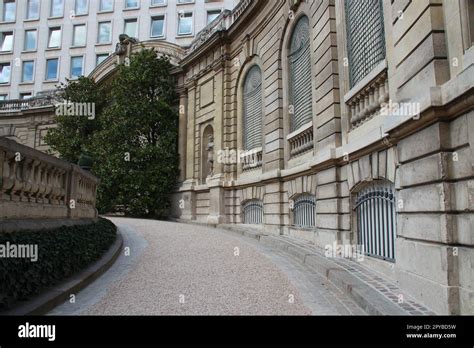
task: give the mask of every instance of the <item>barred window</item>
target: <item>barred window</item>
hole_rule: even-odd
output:
[[[299,19],[292,34],[289,51],[290,85],[290,103],[293,113],[291,120],[291,131],[296,130],[308,122],[312,120],[312,102],[311,71],[309,25],[308,17],[304,16]]]
[[[393,183],[380,181],[381,182],[375,182],[366,187],[357,194],[355,210],[357,218],[358,234],[359,244],[363,246],[364,253],[368,255],[388,260],[393,261],[395,257],[394,246],[395,248],[396,226],[395,191]]]
[[[300,195],[294,199],[293,206],[293,225],[300,227],[315,227],[315,209],[316,203],[315,196],[310,194],[305,194]]]
[[[383,17],[382,0],[363,0],[357,1],[349,0],[345,0],[346,21],[349,63],[350,83],[351,88],[354,86],[373,70],[379,62],[385,59],[385,53],[384,24]]]
[[[262,76],[260,68],[255,64],[247,73],[244,84],[243,103],[243,137],[245,150],[250,150],[261,146],[262,142]]]
[[[263,203],[261,200],[253,199],[254,200],[249,200],[244,203],[243,206],[243,222],[246,224],[262,224],[263,222]]]

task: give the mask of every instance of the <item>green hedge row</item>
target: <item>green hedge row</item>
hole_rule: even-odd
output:
[[[10,233],[0,233],[0,246],[15,245],[37,245],[38,257],[37,262],[32,262],[31,259],[6,257],[0,257],[0,311],[11,308],[16,302],[27,300],[38,294],[45,289],[73,275],[101,257],[110,247],[116,239],[116,226],[108,220],[99,218],[98,222],[84,225],[72,226],[65,226],[55,229],[39,231],[25,231]]]

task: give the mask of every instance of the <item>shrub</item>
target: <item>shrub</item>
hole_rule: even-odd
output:
[[[19,301],[25,301],[38,294],[47,288],[73,275],[101,257],[110,247],[116,238],[116,226],[107,219],[99,219],[99,221],[91,224],[72,226],[64,226],[55,229],[36,231],[22,231],[10,233],[0,233],[0,245],[12,244],[21,245],[38,245],[38,260],[34,263],[30,259],[20,258],[0,258],[0,310],[8,309]]]

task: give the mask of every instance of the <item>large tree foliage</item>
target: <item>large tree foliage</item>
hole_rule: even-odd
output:
[[[107,102],[97,115],[91,127],[88,121],[73,121],[63,117],[58,118],[58,128],[47,137],[51,146],[68,160],[76,160],[79,153],[85,153],[94,157],[93,173],[101,179],[98,194],[98,207],[101,212],[109,211],[116,206],[124,206],[129,214],[136,216],[147,216],[164,217],[169,206],[169,194],[175,187],[178,170],[177,136],[178,118],[175,106],[176,102],[175,83],[170,73],[171,65],[168,58],[164,57],[157,58],[155,51],[144,49],[132,55],[128,65],[120,65],[113,80],[105,92],[92,81],[87,82],[70,82],[64,89],[73,101],[83,101],[85,96],[90,97],[99,96]],[[83,88],[78,96],[73,93]],[[93,90],[93,96],[88,95]]]

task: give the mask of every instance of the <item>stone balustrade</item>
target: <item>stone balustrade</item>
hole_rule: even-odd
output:
[[[243,171],[247,171],[258,168],[262,166],[263,158],[262,147],[247,151],[241,155],[242,169]]]
[[[89,218],[97,218],[97,212],[95,207],[98,179],[91,174],[74,165],[15,142],[6,138],[0,138],[0,220],[14,219]]]
[[[59,96],[55,91],[50,93],[44,93],[35,97],[30,98],[26,99],[16,99],[6,100],[0,101],[0,113],[7,113],[18,112],[26,110],[35,108],[52,107],[59,102]]]
[[[388,84],[387,71],[383,70],[382,72],[366,85],[346,102],[348,108],[352,129],[357,127],[366,121],[378,115],[379,115],[382,105],[388,102],[389,98],[389,88]]]
[[[294,157],[309,151],[313,149],[314,140],[313,127],[312,121],[310,123],[304,126],[300,129],[288,135],[288,139],[290,150],[290,157]]]

